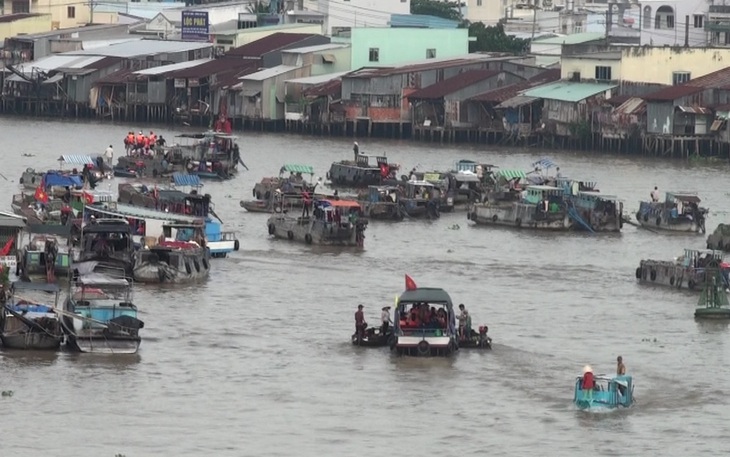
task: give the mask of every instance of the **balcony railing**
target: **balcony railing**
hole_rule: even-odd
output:
[[[707,21],[705,24],[705,30],[709,32],[730,32],[730,20],[726,21],[720,22],[713,22]]]
[[[709,7],[709,13],[721,13],[730,14],[730,6],[722,5],[712,5],[710,6]]]

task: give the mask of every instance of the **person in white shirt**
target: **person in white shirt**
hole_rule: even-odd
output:
[[[382,323],[381,332],[383,335],[387,334],[389,327],[392,322],[390,315],[390,306],[387,306],[382,308],[381,319]]]
[[[112,166],[113,154],[113,149],[112,145],[108,145],[110,146],[106,149],[104,156],[105,156],[105,161],[110,167]]]
[[[659,195],[658,188],[656,185],[651,193],[652,202],[659,202]]]

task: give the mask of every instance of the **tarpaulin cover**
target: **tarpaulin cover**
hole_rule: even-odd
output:
[[[46,187],[66,187],[79,188],[83,187],[83,183],[80,176],[72,175],[65,175],[53,172],[49,172],[44,175],[44,180]]]

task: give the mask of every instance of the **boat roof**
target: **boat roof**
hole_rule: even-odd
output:
[[[688,192],[667,192],[667,197],[671,197],[680,200],[688,202],[696,203],[700,203],[701,201],[696,192]]]
[[[121,278],[99,273],[90,273],[79,277],[76,282],[79,285],[83,287],[95,286],[118,287],[128,287],[130,284],[128,280],[124,278]]]
[[[108,233],[131,232],[131,228],[127,220],[116,218],[111,218],[109,219],[98,219],[93,223],[86,224],[83,229],[84,233]]]
[[[199,176],[194,174],[182,173],[177,172],[173,174],[173,181],[175,185],[180,186],[201,187],[202,185]]]
[[[220,132],[206,131],[208,132],[196,133],[183,133],[175,136],[178,137],[187,138],[202,139],[211,137],[223,139],[229,139],[236,140],[239,138],[233,135],[225,134]]]
[[[408,290],[402,293],[398,301],[399,304],[404,303],[417,303],[421,302],[434,303],[442,303],[450,305],[452,304],[451,298],[446,291],[440,288],[434,288],[423,287],[412,290]]]
[[[531,164],[533,168],[538,167],[545,168],[543,169],[548,169],[552,167],[557,167],[557,164],[550,159],[551,158],[544,157]]]
[[[310,174],[314,174],[314,170],[312,166],[308,165],[294,164],[286,164],[280,168],[280,173],[286,171],[295,173]]]
[[[170,213],[156,210],[117,203],[115,209],[106,208],[102,206],[90,205],[84,206],[92,211],[113,216],[118,215],[146,219],[154,219],[166,221],[192,223],[204,219],[201,218],[173,213]]]
[[[39,235],[45,235],[66,236],[70,235],[71,229],[71,225],[51,224],[27,224],[27,230],[30,234]]]
[[[59,157],[58,161],[73,165],[84,165],[89,164],[93,165],[95,163],[91,156],[87,155],[66,154]]]
[[[358,202],[351,200],[333,200],[325,199],[319,201],[322,203],[327,203],[327,206],[338,207],[348,207],[346,208],[360,207],[360,204]]]
[[[541,190],[553,190],[562,191],[563,189],[557,187],[545,185],[531,185],[526,187],[528,188],[526,189]]]
[[[419,186],[434,187],[434,184],[428,181],[422,180],[416,180],[414,181],[407,181],[407,184],[417,186]]]
[[[526,179],[526,174],[523,170],[513,169],[500,169],[495,172],[496,175],[501,176],[508,179],[517,179],[515,178]]]
[[[32,290],[48,292],[53,292],[55,293],[60,291],[60,286],[55,283],[25,282],[27,281],[16,281],[12,283],[13,289],[18,290]]]
[[[475,173],[468,171],[460,171],[456,173],[455,172],[452,176],[456,179],[454,180],[465,182],[479,182],[479,178]]]
[[[583,195],[589,196],[593,196],[606,200],[614,200],[618,201],[619,197],[611,195],[603,194],[599,192],[595,191],[579,191],[578,194]]]

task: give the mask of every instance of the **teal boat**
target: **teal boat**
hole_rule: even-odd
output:
[[[604,375],[595,375],[594,378],[595,385],[593,390],[582,390],[583,376],[576,377],[574,389],[574,403],[578,409],[585,410],[597,410],[614,409],[632,406],[635,402],[634,395],[634,386],[632,377],[627,375],[616,376],[612,377]]]
[[[730,307],[725,289],[725,279],[722,275],[718,259],[712,258],[705,269],[705,276],[706,280],[695,313],[695,319],[730,319]]]

